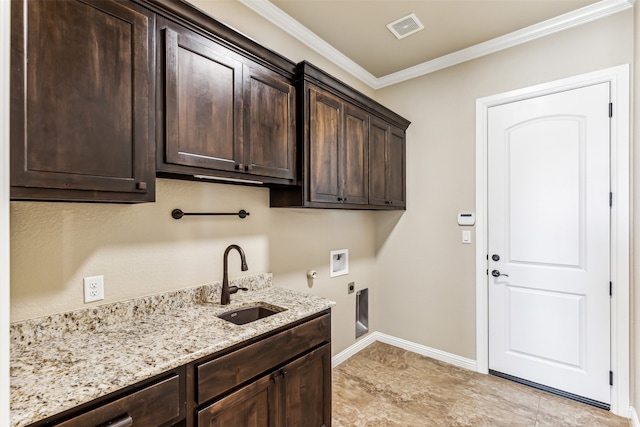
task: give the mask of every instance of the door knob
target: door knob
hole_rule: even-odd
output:
[[[503,274],[498,270],[493,270],[491,273],[493,277],[497,277],[495,278],[502,276],[509,277],[509,275],[507,274]]]

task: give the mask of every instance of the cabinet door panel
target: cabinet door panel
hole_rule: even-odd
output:
[[[265,73],[245,66],[245,104],[246,108],[245,127],[245,162],[247,169],[251,174],[290,179],[295,179],[295,91],[294,87],[281,79],[270,76]]]
[[[338,99],[327,94],[323,94],[310,88],[310,127],[309,131],[310,145],[309,153],[310,159],[310,200],[321,202],[337,202],[342,196],[341,190],[342,172],[340,165],[342,157],[340,150],[342,105]]]
[[[166,162],[174,164],[224,170],[236,170],[242,160],[242,63],[224,54],[224,48],[181,29],[182,34],[168,28],[164,30],[165,36],[165,97],[166,121],[165,136]]]
[[[149,140],[149,98],[153,82],[150,61],[153,14],[128,3],[107,1],[82,2],[67,0],[63,1],[37,1],[12,4],[14,19],[12,38],[12,166],[11,175],[12,185],[37,188],[136,193],[131,199],[152,200],[154,172],[150,169],[153,147]],[[21,17],[21,6],[27,9],[25,21]],[[100,200],[100,196],[93,194],[88,199]]]
[[[369,168],[369,203],[373,205],[385,205],[387,201],[386,192],[387,174],[388,170],[387,163],[387,151],[389,136],[389,125],[378,119],[372,118],[371,122],[370,133],[369,158],[370,159]]]
[[[343,179],[343,201],[350,204],[368,204],[368,172],[369,160],[368,156],[369,138],[369,116],[365,111],[345,104],[344,111],[344,131],[342,139],[342,148],[341,152],[345,153],[342,163],[343,171],[342,175]]]
[[[278,404],[278,396],[275,389],[276,383],[270,376],[266,376],[205,408],[197,412],[197,421],[198,427],[228,427],[232,426],[255,427],[276,427]]]
[[[282,369],[284,375],[285,395],[286,396],[283,408],[286,427],[318,427],[331,425],[331,398],[330,345],[326,345],[293,362]]]
[[[392,126],[389,140],[388,157],[388,169],[387,178],[388,198],[391,205],[395,207],[404,207],[406,204],[405,186],[406,166],[406,139],[405,132]]]

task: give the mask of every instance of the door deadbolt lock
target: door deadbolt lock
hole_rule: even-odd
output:
[[[491,273],[493,277],[497,277],[495,278],[502,276],[509,277],[509,275],[507,274],[503,274],[498,270],[493,270]]]
[[[496,262],[500,260],[500,256],[497,254],[493,254],[491,258],[492,258],[492,260]]]

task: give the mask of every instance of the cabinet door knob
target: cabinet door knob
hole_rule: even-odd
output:
[[[236,163],[235,165],[235,169],[238,170],[242,170],[244,169],[244,165],[241,163]]]
[[[251,171],[253,170],[253,166],[251,165],[246,165],[245,167],[245,171]]]
[[[139,182],[137,183],[136,184],[136,188],[139,190],[147,190],[147,183],[145,182]]]
[[[337,199],[339,202],[343,201],[343,198],[342,197],[338,197]]]

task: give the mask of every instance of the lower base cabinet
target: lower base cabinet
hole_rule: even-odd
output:
[[[283,376],[282,387],[284,391],[284,396],[282,408],[282,426],[295,427],[325,427],[331,425],[331,354],[330,345],[326,345],[318,349],[284,367],[282,371]]]
[[[214,427],[231,426],[262,427],[273,427],[277,426],[279,398],[275,379],[271,376],[266,376],[199,411],[197,415],[197,425]]]
[[[198,411],[197,420],[198,427],[213,427],[234,426],[257,427],[325,427],[330,425],[331,415],[330,395],[331,391],[330,352],[330,345],[327,344],[260,378],[254,382]]]

